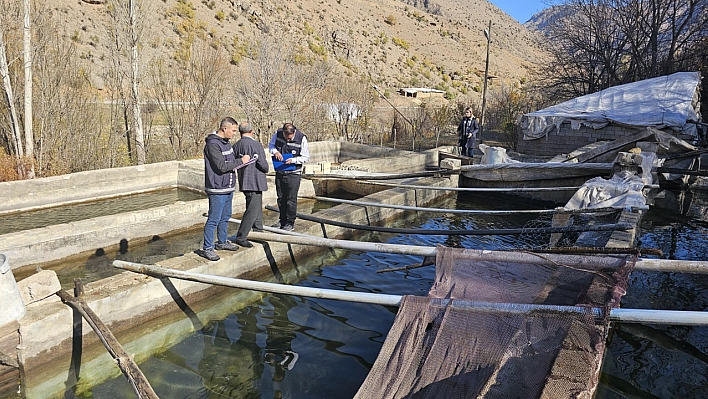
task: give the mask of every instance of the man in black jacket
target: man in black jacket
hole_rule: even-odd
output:
[[[256,161],[237,170],[238,177],[239,189],[244,194],[246,203],[246,210],[244,214],[234,242],[240,246],[245,247],[252,247],[253,245],[246,238],[252,229],[259,231],[263,230],[262,192],[267,190],[267,181],[266,177],[269,167],[263,146],[254,138],[253,130],[251,124],[243,121],[239,126],[239,131],[241,135],[241,139],[237,141],[233,148],[236,156],[248,156]]]
[[[207,136],[204,150],[205,172],[205,189],[209,202],[208,216],[204,229],[203,250],[198,254],[214,262],[220,259],[214,249],[237,251],[238,247],[227,239],[228,220],[231,219],[233,194],[235,190],[235,169],[250,160],[250,156],[246,155],[237,160],[229,140],[234,137],[238,128],[237,123],[233,118],[227,117],[221,121],[219,129]],[[214,244],[214,233],[216,229],[217,239]]]
[[[479,132],[479,125],[473,114],[472,109],[469,107],[465,109],[464,116],[457,129],[458,137],[458,141],[460,148],[461,155],[464,155],[469,157],[473,157],[476,144],[477,133]]]

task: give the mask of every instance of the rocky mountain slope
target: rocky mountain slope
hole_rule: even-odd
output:
[[[160,56],[169,60],[187,45],[191,34],[201,35],[231,54],[233,68],[238,68],[238,60],[248,55],[247,47],[267,36],[273,38],[284,48],[291,48],[304,57],[326,57],[343,74],[369,76],[380,86],[394,92],[401,87],[429,87],[445,90],[454,97],[480,95],[484,71],[486,41],[483,31],[492,22],[492,38],[490,56],[490,75],[497,77],[491,83],[524,81],[544,53],[537,36],[486,0],[395,1],[391,0],[298,0],[283,2],[269,0],[251,1],[219,0],[155,0],[146,2],[140,19],[149,24],[141,48],[148,62]],[[99,73],[111,60],[107,27],[111,24],[105,0],[55,0],[44,5],[65,29],[58,33],[66,40],[72,40],[79,48],[78,54],[93,66],[92,78],[97,88],[103,85]]]

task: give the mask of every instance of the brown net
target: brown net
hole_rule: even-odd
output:
[[[436,280],[427,297],[405,297],[380,354],[355,398],[591,398],[596,386],[608,322],[609,309],[617,306],[626,286],[627,277],[635,260],[622,256],[589,256],[495,252],[438,247]]]

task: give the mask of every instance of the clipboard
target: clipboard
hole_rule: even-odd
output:
[[[294,156],[291,154],[282,154],[283,161],[279,161],[273,156],[272,158],[273,166],[276,172],[292,171],[296,170],[296,164],[287,164],[284,162],[288,159],[292,158]]]

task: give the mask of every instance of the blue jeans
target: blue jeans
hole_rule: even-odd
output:
[[[231,217],[232,213],[232,206],[233,192],[228,194],[216,194],[208,195],[209,207],[207,220],[204,228],[203,249],[214,248],[214,231],[216,230],[218,242],[223,242],[227,241],[228,235],[227,236],[228,221]]]

